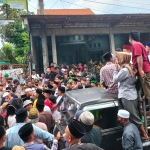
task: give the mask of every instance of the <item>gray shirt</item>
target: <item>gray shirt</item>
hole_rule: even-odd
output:
[[[139,131],[135,125],[129,122],[129,123],[125,125],[123,134],[122,139],[122,144],[123,150],[143,150],[142,144],[140,136]]]
[[[117,68],[114,72],[113,75],[113,81],[114,83],[118,83],[118,98],[124,98],[128,100],[133,100],[137,99],[137,92],[135,86],[136,78],[131,76],[131,74],[130,74],[128,69],[126,68],[121,69],[120,72]]]

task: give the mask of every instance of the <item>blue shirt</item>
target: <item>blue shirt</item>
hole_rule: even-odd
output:
[[[18,134],[19,129],[24,125],[26,124],[24,123],[18,123],[13,127],[9,128],[6,132],[7,138],[5,142],[5,146],[8,147],[12,148],[13,147],[16,145],[21,146],[25,143],[23,142]],[[53,135],[48,132],[41,129],[33,124],[32,124],[34,129],[35,137],[36,138],[42,139],[46,141],[52,141],[53,137]]]

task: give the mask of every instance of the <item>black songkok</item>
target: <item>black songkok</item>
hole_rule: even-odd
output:
[[[109,59],[112,58],[112,54],[109,52],[108,52],[103,55],[103,59],[106,61],[107,61],[111,60]]]
[[[16,118],[24,118],[24,119],[28,116],[27,111],[25,108],[21,108],[17,110],[16,113]]]
[[[25,125],[21,127],[18,133],[21,139],[23,139],[29,136],[30,136],[33,131],[33,127],[31,123],[26,123]]]
[[[80,138],[85,135],[86,131],[86,130],[83,124],[77,120],[76,119],[72,119],[72,120],[68,125],[69,130],[70,132],[74,137],[79,139]]]

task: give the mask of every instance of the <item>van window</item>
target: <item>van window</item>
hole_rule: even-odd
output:
[[[94,115],[95,119],[94,125],[98,126],[99,127],[103,130],[103,129],[107,129],[116,127],[120,126],[120,125],[117,120],[118,107],[110,107],[112,108],[108,108],[93,110],[89,111]]]

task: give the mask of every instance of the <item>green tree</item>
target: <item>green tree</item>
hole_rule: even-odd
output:
[[[0,55],[2,58],[3,56],[3,60],[11,63],[16,64],[17,62],[17,61],[14,56],[13,54],[14,50],[13,45],[11,44],[7,44],[3,45],[3,46],[1,50]]]
[[[14,20],[14,22],[11,22],[6,25],[1,26],[0,31],[0,35],[3,41],[10,43],[12,43],[14,46],[14,56],[18,62],[19,63],[27,63],[27,61],[29,54],[29,36],[27,30],[24,28],[22,28],[22,20],[20,16],[25,14],[28,12],[24,11],[15,9],[13,9],[8,6],[8,19],[10,20]],[[0,15],[1,19],[6,19],[6,4],[5,4],[1,6],[0,7],[1,14]],[[28,14],[32,14],[34,13],[30,13]]]

